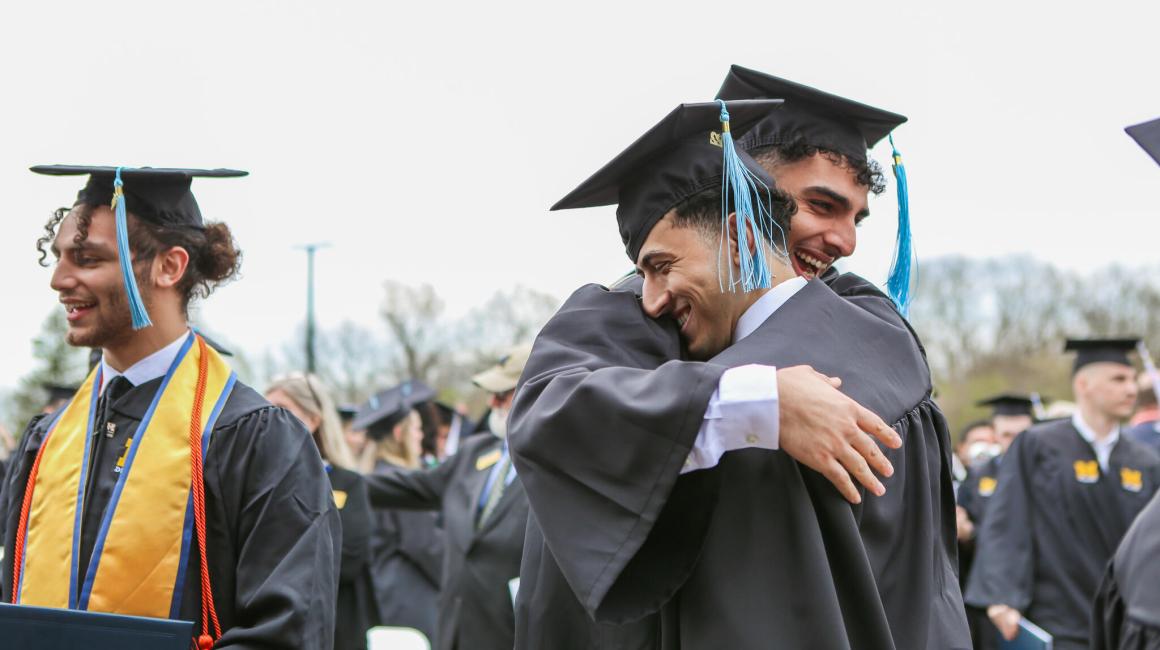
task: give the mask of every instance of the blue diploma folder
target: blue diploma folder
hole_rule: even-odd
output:
[[[19,648],[23,650],[62,650],[74,648],[89,650],[124,650],[130,648],[142,650],[189,650],[193,633],[193,622],[61,609],[47,608],[0,603],[0,639],[4,648]]]
[[[999,650],[1053,650],[1053,636],[1027,619],[1021,619],[1019,623],[1019,633],[1013,641],[1007,641],[999,634]]]

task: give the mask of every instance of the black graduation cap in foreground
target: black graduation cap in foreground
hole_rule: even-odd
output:
[[[1068,339],[1065,344],[1064,352],[1076,352],[1077,356],[1073,368],[1073,374],[1088,364],[1103,362],[1115,363],[1129,366],[1133,365],[1127,355],[1136,348],[1139,342],[1140,338],[1118,338],[1116,339]]]
[[[394,387],[378,392],[359,408],[351,424],[353,429],[366,429],[369,437],[376,440],[384,437],[390,433],[391,429],[419,404],[434,399],[437,392],[419,380],[409,380]]]
[[[1034,402],[1029,396],[1004,393],[978,401],[975,406],[992,408],[992,416],[1019,416],[1023,415],[1034,416]]]
[[[721,106],[716,101],[680,105],[602,168],[553,206],[552,210],[593,207],[616,204],[619,230],[629,258],[636,263],[640,250],[653,226],[671,209],[682,201],[702,191],[722,184],[723,160]],[[739,138],[754,124],[780,105],[780,100],[749,100],[727,102],[732,138]],[[738,154],[746,167],[772,190],[775,184],[756,162],[738,149]]]
[[[246,176],[248,172],[229,169],[142,168],[76,165],[40,165],[29,168],[35,173],[58,176],[89,175],[88,181],[77,195],[77,204],[109,205],[115,214],[117,246],[125,289],[134,330],[149,327],[151,323],[129,261],[131,257],[127,231],[127,214],[131,213],[142,219],[160,226],[202,228],[204,224],[200,210],[190,188],[194,177],[220,178]]]
[[[127,211],[158,225],[202,227],[204,223],[199,207],[191,191],[192,179],[197,178],[225,178],[246,176],[249,172],[230,169],[187,169],[181,168],[121,167],[120,172]],[[60,165],[40,165],[29,168],[35,173],[58,176],[89,175],[88,183],[78,192],[77,203],[97,205],[110,205],[114,195],[114,185],[118,168],[112,166]]]
[[[1160,118],[1125,128],[1126,133],[1135,140],[1154,161],[1160,164]]]
[[[728,101],[745,99],[780,98],[785,100],[785,105],[753,128],[741,139],[740,146],[747,150],[801,139],[808,144],[838,152],[858,161],[866,161],[866,152],[898,126],[908,121],[905,116],[873,107],[781,78],[733,64],[716,97]]]

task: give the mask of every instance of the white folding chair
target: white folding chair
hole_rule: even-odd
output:
[[[367,632],[368,650],[431,650],[430,642],[422,632],[413,628],[380,626],[372,628]]]

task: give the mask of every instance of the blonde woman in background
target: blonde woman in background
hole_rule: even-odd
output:
[[[352,455],[344,440],[341,420],[329,391],[316,376],[304,373],[293,373],[275,379],[267,388],[266,397],[271,403],[285,408],[301,420],[311,434],[322,458],[331,482],[335,504],[339,509],[342,527],[342,551],[336,612],[335,650],[364,650],[366,646],[366,631],[377,622],[370,566],[370,544],[372,517],[364,479],[355,469]]]

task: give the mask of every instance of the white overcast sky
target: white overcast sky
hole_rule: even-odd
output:
[[[432,283],[456,315],[516,282],[563,297],[584,282],[610,280],[628,268],[610,208],[549,214],[547,208],[680,102],[711,100],[730,63],[747,65],[910,116],[895,136],[909,171],[914,228],[920,256],[1027,254],[1079,271],[1114,263],[1154,263],[1160,243],[1160,171],[1121,129],[1160,115],[1160,4],[1152,2],[679,2],[479,2],[211,1],[41,2],[5,3],[0,14],[0,193],[6,214],[0,225],[0,274],[4,311],[0,324],[0,388],[11,387],[34,365],[30,342],[56,303],[47,271],[36,266],[33,244],[52,208],[70,204],[82,181],[34,176],[26,167],[40,163],[234,167],[252,171],[247,179],[196,182],[195,190],[206,218],[228,222],[245,253],[242,280],[220,290],[199,310],[198,321],[255,357],[290,338],[304,313],[305,257],[295,245],[318,240],[332,244],[318,256],[318,308],[323,328],[348,319],[375,326],[383,279]],[[893,186],[873,204],[850,269],[883,280],[895,231]],[[880,145],[874,156],[887,164],[890,152]]]

